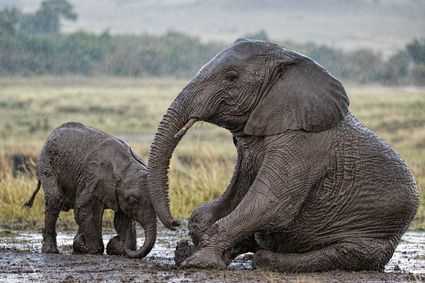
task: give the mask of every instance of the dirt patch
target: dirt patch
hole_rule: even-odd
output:
[[[100,255],[75,255],[71,253],[73,235],[68,233],[59,233],[58,238],[58,244],[61,254],[57,255],[45,254],[40,253],[42,237],[38,232],[0,233],[0,278],[8,282],[15,281],[66,281],[70,282],[81,281],[92,281],[125,282],[130,281],[145,282],[199,282],[206,281],[210,282],[271,281],[283,282],[287,281],[310,282],[339,282],[356,281],[360,282],[371,281],[379,282],[384,281],[425,281],[425,233],[409,231],[404,237],[397,250],[384,272],[336,272],[301,274],[294,274],[278,273],[260,270],[253,270],[251,264],[252,254],[246,254],[239,257],[231,264],[227,270],[213,270],[179,269],[174,264],[174,249],[178,241],[187,237],[187,231],[183,230],[177,233],[161,229],[157,243],[147,258],[141,260],[137,260],[114,256]],[[105,244],[115,235],[105,232],[104,237]],[[144,242],[141,236],[138,240],[138,245]]]

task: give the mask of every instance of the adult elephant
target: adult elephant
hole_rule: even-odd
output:
[[[232,133],[237,145],[238,157],[235,171],[230,184],[221,196],[195,210],[189,222],[190,232],[198,251],[183,262],[184,267],[226,267],[237,253],[249,251],[255,252],[254,265],[282,271],[308,272],[338,269],[349,270],[380,270],[389,261],[401,236],[407,229],[417,211],[418,197],[415,181],[409,169],[398,154],[386,143],[365,127],[348,111],[349,101],[341,83],[314,61],[298,53],[267,42],[240,39],[221,52],[201,69],[194,79],[176,98],[164,116],[153,141],[149,158],[148,181],[150,196],[156,212],[163,224],[172,230],[178,223],[170,213],[168,197],[168,169],[171,156],[180,139],[195,121],[206,121],[228,129]]]

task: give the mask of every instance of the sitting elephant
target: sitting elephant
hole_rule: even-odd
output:
[[[183,267],[210,267],[225,268],[236,255],[246,252],[254,252],[253,266],[288,272],[306,272],[336,270],[381,270],[391,257],[402,235],[409,226],[418,208],[418,194],[413,176],[401,157],[385,142],[361,124],[348,110],[349,100],[341,83],[316,62],[298,53],[267,42],[240,39],[214,57],[179,94],[163,117],[151,146],[147,180],[152,203],[159,218],[166,227],[173,229],[180,224],[171,216],[168,198],[168,179],[167,174],[172,153],[183,135],[195,121],[205,121],[227,129],[232,133],[237,147],[238,157],[232,180],[222,195],[196,209],[189,220],[189,230],[196,249],[195,253],[182,262]]]
[[[103,254],[104,249],[102,238],[102,219],[104,208],[114,209],[114,227],[118,235],[111,239],[107,246],[107,254],[124,255],[136,258],[144,257],[149,253],[156,241],[156,215],[149,198],[146,183],[146,167],[134,154],[126,143],[114,137],[96,129],[85,126],[79,123],[68,122],[53,130],[43,148],[37,164],[37,172],[39,179],[37,187],[25,206],[31,207],[38,191],[42,185],[45,193],[45,213],[42,252],[47,253],[58,253],[55,228],[60,211],[67,211],[73,207],[75,218],[79,228],[73,243],[73,252],[78,253]],[[143,246],[136,251],[136,232],[133,218],[145,229],[145,241]]]

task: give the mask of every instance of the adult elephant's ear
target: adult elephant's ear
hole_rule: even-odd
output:
[[[336,79],[326,70],[314,61],[295,52],[285,50],[286,59],[276,67],[269,84],[265,89],[262,97],[259,102],[250,115],[244,129],[245,134],[250,135],[263,136],[279,134],[288,130],[302,130],[310,132],[320,132],[334,127],[337,123],[343,119],[348,110],[349,100],[341,83]]]
[[[118,141],[110,139],[102,143],[97,150],[91,153],[86,159],[85,166],[86,172],[82,174],[87,174],[86,185],[92,194],[109,208],[116,212],[119,210],[118,197],[118,192],[121,188],[121,181],[124,179],[125,171],[128,167],[129,160],[122,149],[122,145]]]

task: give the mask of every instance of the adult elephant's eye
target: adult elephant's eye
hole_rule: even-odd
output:
[[[225,73],[225,77],[224,78],[225,82],[230,83],[232,83],[236,81],[239,77],[239,73],[235,71],[231,70],[233,71],[228,71]]]

